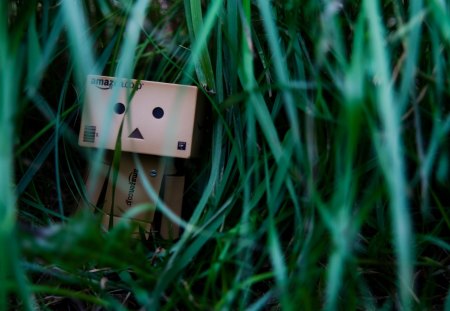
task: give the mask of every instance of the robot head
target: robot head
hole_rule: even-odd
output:
[[[86,147],[104,148],[114,150],[118,136],[120,133],[121,145],[121,150],[136,153],[183,158],[188,158],[198,155],[201,143],[200,137],[204,115],[198,87],[155,82],[131,80],[104,76],[88,76],[88,77],[79,138],[79,145]]]

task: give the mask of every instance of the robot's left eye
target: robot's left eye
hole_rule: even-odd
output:
[[[164,115],[164,111],[161,107],[157,107],[155,108],[154,108],[152,112],[153,116],[157,119],[161,119]]]
[[[125,106],[124,104],[119,102],[120,103],[116,103],[114,107],[114,111],[118,114],[119,114],[119,115],[124,113],[125,111]]]

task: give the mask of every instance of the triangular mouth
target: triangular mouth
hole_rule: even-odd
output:
[[[128,137],[130,138],[139,139],[144,139],[141,133],[137,127]]]

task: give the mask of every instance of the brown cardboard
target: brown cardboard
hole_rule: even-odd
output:
[[[132,153],[122,153],[121,157],[118,177],[113,198],[113,191],[112,174],[110,180],[106,193],[104,205],[104,212],[108,214],[112,214],[112,207],[114,216],[121,216],[128,210],[140,204],[147,203],[154,205],[154,203],[147,192],[144,186],[143,178],[146,177],[156,193],[159,194],[164,173],[164,159],[160,157],[144,155],[136,155],[139,159],[141,163],[141,170],[134,161]],[[149,222],[153,221],[154,210],[143,213],[133,217],[138,220]]]
[[[79,146],[102,148],[114,150],[120,127],[123,121],[121,140],[121,150],[130,152],[171,157],[188,158],[195,156],[199,149],[201,129],[205,127],[203,119],[204,115],[203,102],[200,98],[198,87],[155,82],[131,80],[111,77],[88,75],[79,139]],[[135,92],[131,99],[133,88]]]
[[[141,204],[154,204],[154,203],[144,186],[143,178],[146,177],[151,185],[155,193],[159,195],[163,186],[164,198],[165,204],[179,217],[181,217],[182,204],[184,185],[184,176],[169,176],[177,173],[172,159],[147,155],[140,155],[129,153],[122,153],[120,163],[114,197],[113,194],[113,175],[112,168],[108,179],[107,173],[112,161],[112,152],[106,154],[105,159],[101,166],[99,175],[94,185],[93,179],[93,175],[89,174],[86,184],[88,193],[91,193],[88,199],[90,204],[101,208],[104,215],[102,219],[104,227],[108,228],[110,216],[112,211],[112,204],[114,202],[113,215],[114,222],[118,221],[119,218],[130,209]],[[155,209],[135,215],[129,220],[140,225],[148,233],[151,228],[155,231],[160,231],[163,238],[179,238],[179,228],[177,224],[172,224],[163,216],[161,222],[161,228],[152,227]],[[103,201],[101,197],[101,191],[105,184],[106,187]],[[140,162],[141,167],[140,169],[134,159],[137,158]]]
[[[89,169],[87,175],[85,182],[86,188],[85,194],[87,198],[80,200],[78,208],[82,208],[86,206],[86,204],[89,206],[94,207],[97,205],[100,195],[102,191],[102,188],[105,183],[108,183],[107,176],[110,165],[110,162],[106,159],[100,163],[99,171],[97,172],[97,176],[94,176],[93,170]]]
[[[164,183],[164,201],[168,207],[169,206],[172,211],[180,217],[181,216],[184,188],[185,176],[165,176]],[[179,234],[179,226],[176,224],[171,222],[165,217],[163,217],[161,222],[160,233],[162,237],[166,239],[173,238],[178,238]]]

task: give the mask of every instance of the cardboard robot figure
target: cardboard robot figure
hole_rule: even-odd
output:
[[[79,136],[79,145],[84,147],[108,149],[100,171],[100,177],[94,178],[90,173],[86,182],[87,190],[91,189],[88,199],[90,204],[103,206],[103,224],[107,227],[115,222],[128,210],[141,203],[154,203],[143,184],[148,180],[156,194],[161,193],[165,203],[176,215],[181,216],[185,177],[177,171],[174,164],[174,158],[188,159],[199,154],[205,114],[198,87],[155,82],[124,79],[104,76],[88,76]],[[136,222],[148,233],[158,230],[164,239],[179,237],[179,227],[164,217],[156,219],[154,211],[137,214],[131,221]],[[120,163],[117,182],[114,189],[112,179],[113,173],[108,174],[112,166],[112,154],[118,145],[121,150]],[[140,164],[139,166],[135,160],[137,154]]]

